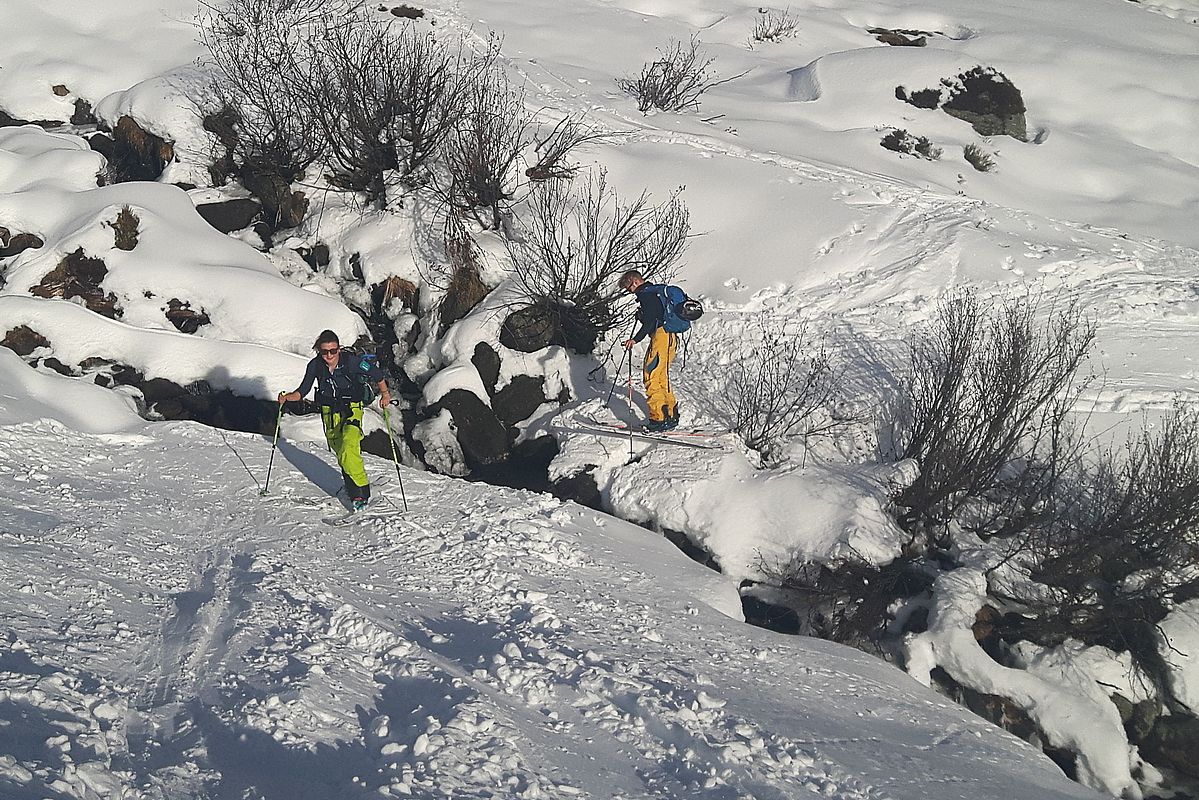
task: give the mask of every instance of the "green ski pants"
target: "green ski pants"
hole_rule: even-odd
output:
[[[321,411],[325,434],[328,444],[335,454],[349,490],[351,482],[360,489],[370,487],[361,452],[363,408],[362,403],[350,403],[348,413],[323,405]]]

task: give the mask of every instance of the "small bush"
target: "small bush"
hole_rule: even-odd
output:
[[[1036,302],[1005,300],[985,308],[973,291],[964,291],[943,301],[930,323],[909,341],[909,376],[905,389],[906,412],[895,437],[893,458],[916,460],[921,474],[897,499],[900,523],[908,530],[921,530],[935,539],[966,505],[985,497],[995,500],[994,510],[969,525],[984,535],[1010,535],[1030,524],[1030,516],[1042,510],[1038,501],[1054,488],[1070,446],[1065,427],[1071,404],[1086,382],[1078,374],[1094,342],[1096,327],[1075,304],[1047,308],[1047,321],[1037,322],[1041,309]]]
[[[994,156],[982,150],[979,146],[972,144],[967,144],[963,150],[963,155],[966,161],[972,165],[977,170],[981,172],[990,172],[994,170],[995,166]]]
[[[616,79],[620,89],[637,100],[639,110],[643,113],[656,109],[672,112],[698,109],[701,94],[719,83],[710,68],[715,59],[701,55],[698,40],[694,35],[687,46],[673,39],[665,50],[659,50],[660,57],[655,61],[645,64],[639,76]]]
[[[840,376],[825,345],[811,340],[802,324],[797,330],[764,332],[757,345],[734,361],[725,371],[726,381],[711,401],[716,411],[747,446],[761,454],[763,466],[774,466],[786,460],[786,444],[792,437],[824,434],[846,422],[827,414],[839,390]]]
[[[799,20],[792,15],[789,8],[780,11],[765,9],[759,9],[759,14],[751,31],[750,44],[765,42],[778,42],[798,34]]]
[[[914,155],[927,160],[936,160],[940,158],[942,150],[934,145],[925,137],[917,137],[902,129],[894,129],[885,135],[880,143],[886,149],[903,154]]]
[[[122,207],[112,225],[114,232],[114,243],[116,248],[125,251],[132,251],[138,243],[139,226],[140,220],[128,205]]]

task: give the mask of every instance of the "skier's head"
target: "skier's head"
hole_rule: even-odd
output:
[[[627,292],[636,292],[645,282],[643,275],[637,270],[630,270],[623,273],[619,279],[618,284],[621,289]]]
[[[331,330],[326,329],[320,333],[315,342],[313,348],[318,354],[324,357],[331,357],[336,358],[340,351],[340,346],[337,334]]]

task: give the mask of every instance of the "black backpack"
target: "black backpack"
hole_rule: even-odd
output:
[[[386,373],[379,361],[378,356],[372,353],[363,353],[361,354],[353,354],[351,362],[353,366],[351,370],[360,389],[361,402],[365,405],[369,405],[376,398],[376,388],[378,383],[386,378]]]

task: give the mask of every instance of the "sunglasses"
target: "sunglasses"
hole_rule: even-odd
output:
[[[329,349],[323,348],[319,348],[318,351],[322,356],[333,355],[339,353],[341,347],[336,347]]]

